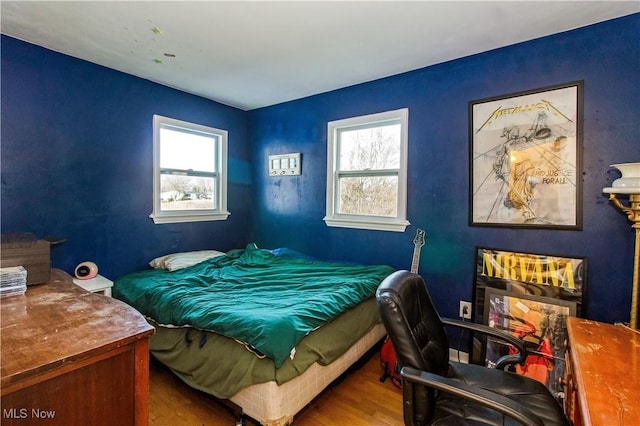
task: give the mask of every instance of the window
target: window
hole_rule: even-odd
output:
[[[382,230],[403,232],[409,224],[406,218],[407,145],[408,109],[402,109],[382,113],[329,122],[328,128],[327,194],[325,223],[330,226]]]
[[[227,131],[221,130],[160,116],[154,115],[153,123],[154,131],[153,141],[154,175],[154,198],[153,213],[149,216],[157,223],[168,223],[219,220],[225,220],[229,215],[226,204],[227,180]]]

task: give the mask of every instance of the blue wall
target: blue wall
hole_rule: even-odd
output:
[[[592,318],[607,321],[628,320],[632,277],[633,235],[629,222],[610,205],[601,190],[619,175],[608,166],[615,162],[640,161],[640,15],[635,15],[375,81],[250,112],[251,141],[254,153],[257,204],[256,231],[258,243],[270,247],[286,245],[320,257],[389,264],[398,268],[410,268],[413,249],[412,240],[417,228],[425,229],[428,241],[422,251],[420,268],[443,315],[457,317],[458,299],[473,300],[474,246],[485,246],[517,251],[563,255],[588,258],[585,313]],[[468,226],[468,101],[584,79],[583,212],[584,226],[582,231],[481,228]],[[330,228],[324,225],[326,176],[326,127],[328,121],[396,109],[409,107],[409,190],[408,217],[412,225],[403,233]],[[302,152],[302,175],[298,177],[267,177],[267,155]]]
[[[251,184],[250,155],[247,138],[247,113],[109,69],[2,36],[1,126],[2,148],[2,233],[31,232],[40,237],[52,235],[67,238],[65,243],[52,247],[52,264],[71,273],[80,260],[94,260],[104,275],[113,278],[145,266],[151,258],[171,251],[217,247],[224,250],[244,245],[249,238],[251,215]],[[152,210],[152,119],[153,113],[229,130],[230,183],[228,205],[231,215],[226,222],[154,225],[149,216]]]
[[[52,249],[53,265],[69,271],[81,260],[96,260],[105,276],[116,277],[144,266],[151,257],[173,251],[209,248],[228,250],[254,240],[263,247],[287,246],[322,258],[389,264],[397,268],[410,268],[415,230],[420,227],[428,232],[420,266],[443,316],[457,316],[458,299],[472,300],[474,246],[496,247],[509,250],[588,257],[586,315],[604,321],[628,320],[632,273],[633,235],[627,217],[617,213],[600,191],[619,175],[608,164],[640,160],[640,44],[640,15],[635,15],[371,82],[262,109],[245,112],[2,36],[1,128],[2,232],[32,232],[40,236],[57,235],[68,239]],[[468,227],[468,101],[577,80],[584,80],[583,231],[531,230]],[[328,121],[405,107],[409,108],[409,219],[412,224],[404,233],[330,228],[325,225],[326,126]],[[228,130],[230,160],[229,221],[155,226],[148,216],[152,209],[152,114],[159,114]],[[268,154],[302,152],[302,176],[271,179],[266,172]]]

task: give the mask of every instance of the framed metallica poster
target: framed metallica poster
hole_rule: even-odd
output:
[[[577,82],[473,101],[469,103],[470,125],[470,225],[502,227],[582,229],[581,189],[582,175],[582,102],[583,82]]]

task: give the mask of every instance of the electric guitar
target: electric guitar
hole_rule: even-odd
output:
[[[412,257],[411,272],[414,273],[418,273],[418,269],[419,265],[421,248],[425,243],[425,231],[421,229],[418,229],[415,236],[413,240],[414,245],[413,258]]]

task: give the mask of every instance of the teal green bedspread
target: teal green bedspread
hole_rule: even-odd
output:
[[[194,328],[214,332],[250,345],[273,360],[277,369],[282,365],[298,342],[310,332],[338,316],[344,311],[373,296],[380,282],[394,270],[390,266],[380,265],[367,266],[334,263],[284,256],[277,256],[250,243],[245,249],[233,250],[225,255],[177,271],[147,270],[126,275],[114,282],[113,295],[139,310],[143,314],[159,324]]]

